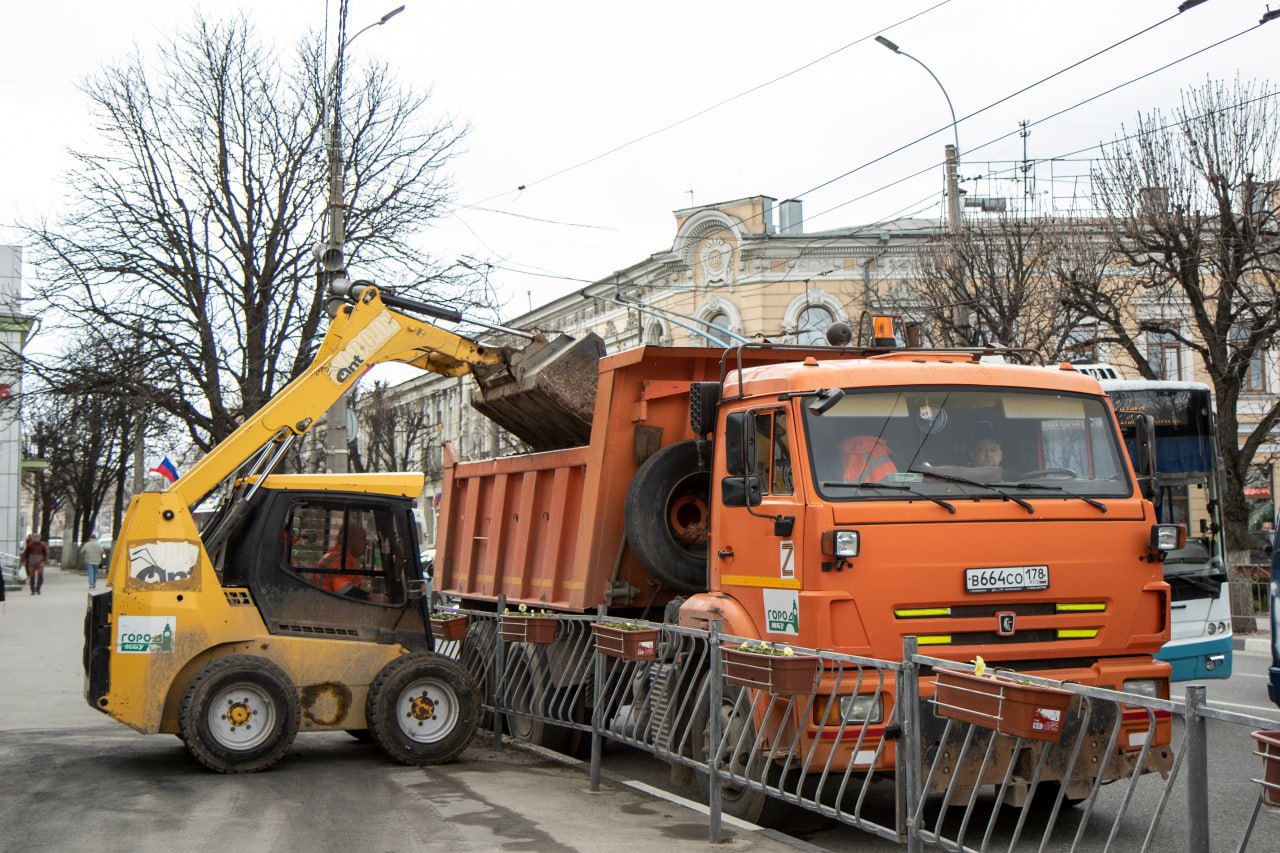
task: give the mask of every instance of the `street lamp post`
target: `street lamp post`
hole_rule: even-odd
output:
[[[385,14],[378,20],[365,26],[349,38],[345,38],[345,16],[340,23],[337,53],[331,73],[333,114],[328,147],[329,196],[328,201],[328,242],[320,249],[320,287],[327,288],[334,278],[345,276],[345,238],[344,175],[341,134],[341,90],[346,48],[366,31],[386,23],[406,8],[402,5]],[[326,418],[327,427],[325,438],[326,470],[343,474],[349,470],[348,449],[348,401],[345,393],[332,406]]]
[[[875,40],[886,48],[915,62],[923,68],[940,87],[951,113],[954,144],[945,147],[946,162],[946,175],[948,210],[948,227],[953,230],[960,227],[961,207],[958,186],[958,168],[960,152],[956,115],[947,91],[937,76],[918,58],[901,50],[897,44],[883,36],[876,36]]]

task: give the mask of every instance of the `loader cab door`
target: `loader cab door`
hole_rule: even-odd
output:
[[[278,492],[273,492],[235,552],[235,566],[228,565],[228,581],[238,573],[248,585],[271,633],[402,642],[412,646],[426,641],[420,600],[422,572],[418,559],[409,501],[361,494]]]

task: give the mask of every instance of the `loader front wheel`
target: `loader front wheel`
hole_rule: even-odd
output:
[[[386,665],[372,683],[367,700],[366,717],[372,737],[388,756],[404,764],[425,766],[445,763],[457,757],[467,745],[476,729],[479,711],[478,693],[471,676],[454,660],[431,654],[410,654],[399,658]]]
[[[184,693],[180,708],[180,737],[193,757],[206,767],[221,773],[248,773],[261,771],[273,765],[285,754],[297,734],[300,718],[300,706],[296,690],[284,672],[270,661],[247,655],[233,655],[213,661],[192,679]]]

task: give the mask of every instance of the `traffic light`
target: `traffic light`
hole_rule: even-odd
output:
[[[319,267],[318,272],[318,284],[322,287],[332,287],[335,281],[346,278],[345,262],[342,244],[323,243],[317,245],[314,251]]]

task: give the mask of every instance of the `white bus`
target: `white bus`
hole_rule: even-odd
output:
[[[1112,399],[1132,460],[1135,456],[1133,423],[1136,415],[1151,415],[1155,421],[1157,489],[1153,498],[1158,522],[1183,524],[1189,532],[1185,548],[1170,553],[1164,563],[1165,578],[1171,587],[1171,638],[1156,657],[1171,664],[1173,681],[1229,677],[1232,669],[1232,636],[1220,493],[1223,481],[1216,443],[1212,390],[1202,383],[1112,379],[1099,377],[1099,381]]]

